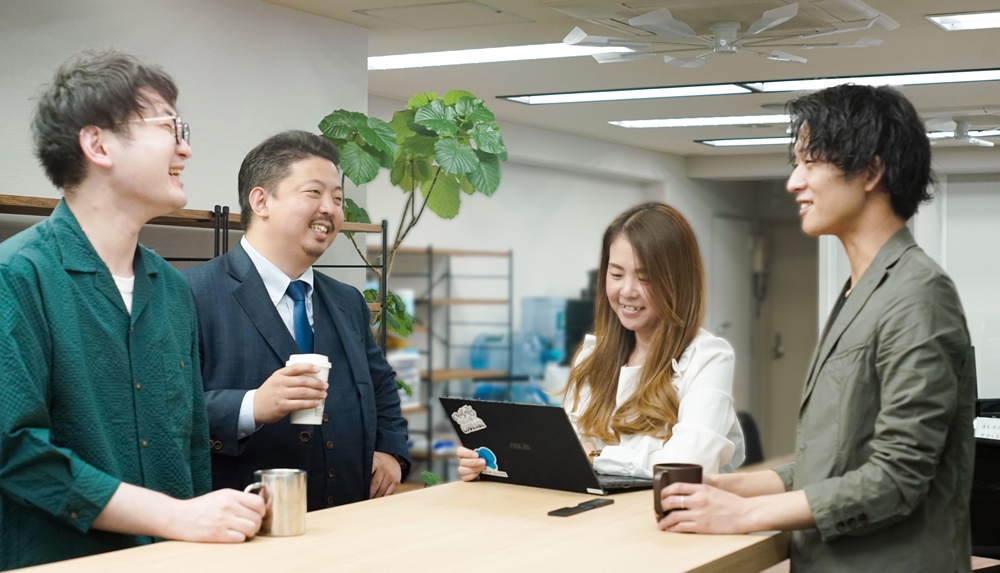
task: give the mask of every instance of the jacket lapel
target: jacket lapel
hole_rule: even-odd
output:
[[[298,354],[302,352],[282,320],[270,298],[260,276],[249,257],[238,243],[235,248],[225,255],[229,274],[240,283],[232,290],[234,296],[258,331],[283,363],[293,354]]]
[[[360,333],[352,329],[350,320],[343,310],[343,301],[324,282],[331,279],[316,271],[314,285],[314,310],[324,307],[328,313],[339,336],[349,363],[355,382],[361,384],[365,378],[364,374],[367,370],[367,362],[363,348],[359,341],[359,337],[365,333]],[[320,302],[321,306],[315,303]]]
[[[820,341],[813,357],[801,403],[803,407],[815,385],[819,373],[843,334],[865,307],[871,296],[882,283],[888,271],[899,259],[905,251],[916,244],[909,230],[905,227],[892,236],[881,249],[856,286],[832,324],[827,325],[825,334]]]

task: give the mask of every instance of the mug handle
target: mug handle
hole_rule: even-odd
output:
[[[256,482],[246,487],[243,491],[246,493],[250,493],[254,490],[258,489],[262,489],[264,486],[263,482]]]
[[[654,508],[658,519],[662,519],[665,515],[661,502],[661,491],[666,484],[664,483],[668,478],[668,471],[662,471],[653,476]]]

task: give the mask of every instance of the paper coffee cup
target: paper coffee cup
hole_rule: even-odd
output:
[[[296,354],[290,356],[285,366],[304,363],[309,364],[313,364],[320,367],[320,371],[311,375],[325,382],[328,381],[329,370],[332,365],[328,362],[328,357],[318,354]],[[293,411],[290,415],[290,423],[300,425],[321,425],[325,404],[325,400],[321,400],[320,404],[315,408]]]

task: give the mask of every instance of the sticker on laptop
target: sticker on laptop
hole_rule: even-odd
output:
[[[478,417],[476,412],[470,405],[464,405],[457,411],[450,416],[460,425],[461,432],[467,434],[484,429],[488,426]]]
[[[508,473],[499,470],[498,468],[495,454],[487,447],[479,447],[474,450],[480,457],[486,461],[486,467],[482,472],[483,475],[506,478],[508,477]]]

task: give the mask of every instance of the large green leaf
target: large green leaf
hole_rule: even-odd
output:
[[[421,476],[426,486],[432,486],[437,484],[441,482],[441,478],[435,474],[431,472],[427,471],[422,471]]]
[[[452,176],[440,172],[437,178],[424,182],[421,187],[423,195],[427,202],[427,207],[444,219],[454,218],[459,213],[460,199],[460,187],[458,181]]]
[[[340,150],[341,165],[346,176],[357,186],[368,183],[376,177],[380,168],[380,159],[366,152],[361,146],[352,141],[344,144]]]
[[[388,154],[369,145],[366,144],[361,146],[365,152],[374,157],[379,161],[380,167],[388,169],[392,169],[394,165],[395,161],[392,155]]]
[[[463,97],[455,103],[455,111],[457,115],[463,118],[467,118],[483,106],[483,100],[473,97]]]
[[[416,133],[408,127],[408,123],[412,121],[417,110],[405,110],[394,112],[392,121],[388,123],[397,134],[396,140],[400,144],[406,138]]]
[[[476,154],[479,160],[478,167],[467,175],[469,179],[478,191],[488,196],[492,196],[498,187],[500,182],[499,161],[497,156],[480,150],[476,150]]]
[[[356,117],[351,114],[355,113],[340,109],[330,114],[323,119],[319,125],[319,129],[323,135],[332,140],[345,140],[350,138],[353,133],[357,130],[358,124]]]
[[[403,141],[401,147],[404,153],[412,157],[418,157],[433,158],[435,154],[435,143],[439,140],[433,137],[414,134]]]
[[[411,97],[406,106],[408,110],[414,110],[423,106],[430,102],[440,100],[440,96],[434,92],[426,92],[424,93],[417,94]]]
[[[470,147],[453,138],[445,138],[437,141],[434,146],[435,156],[436,161],[446,173],[458,175],[469,173],[475,169],[479,163],[478,158],[474,150]]]
[[[344,205],[344,218],[345,222],[371,223],[370,217],[365,209],[360,207],[351,198],[345,198]],[[344,232],[350,239],[354,233],[350,232]]]
[[[431,179],[431,169],[429,160],[425,158],[411,158],[401,154],[393,168],[391,174],[391,180],[392,184],[397,186],[408,192],[412,190],[424,181]]]
[[[504,152],[505,148],[502,141],[502,135],[498,127],[494,125],[479,124],[470,134],[476,143],[478,149],[494,154],[498,154]]]
[[[413,132],[420,135],[428,136],[437,138],[438,134],[434,131],[429,129],[417,123],[413,117],[407,121],[407,128]]]
[[[366,119],[365,123],[358,126],[358,132],[365,142],[382,152],[394,157],[398,149],[397,135],[393,128],[387,123],[380,119],[372,117]]]
[[[454,105],[461,99],[467,97],[474,99],[477,97],[470,92],[462,90],[451,90],[445,94],[443,100],[446,105]]]
[[[489,109],[484,106],[481,106],[466,117],[467,121],[473,122],[477,124],[484,123],[491,123],[496,119],[494,114]]]
[[[440,134],[450,135],[454,134],[459,130],[459,126],[455,121],[455,113],[454,108],[446,106],[439,100],[433,101],[417,110],[415,117],[416,123],[424,127],[432,130]]]
[[[464,174],[458,177],[459,184],[462,191],[469,195],[475,194],[475,187]]]

